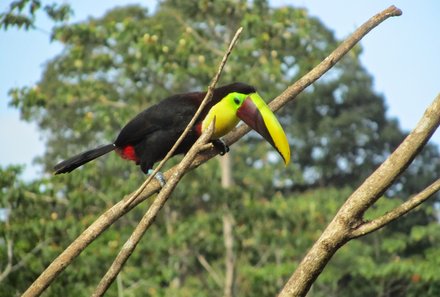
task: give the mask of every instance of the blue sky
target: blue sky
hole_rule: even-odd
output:
[[[311,15],[320,18],[326,26],[333,30],[338,38],[343,38],[374,14],[393,4],[403,10],[403,15],[386,21],[367,35],[362,42],[363,49],[362,60],[366,68],[374,76],[375,90],[385,96],[389,116],[397,117],[404,130],[410,130],[418,121],[426,108],[440,91],[440,39],[437,32],[440,28],[440,19],[438,15],[440,8],[440,1],[411,1],[397,0],[392,2],[373,0],[344,1],[340,0],[296,0],[292,1],[272,0],[274,6],[290,5],[306,7]],[[35,157],[44,153],[44,144],[38,131],[34,125],[20,121],[18,112],[8,107],[9,99],[7,95],[8,90],[13,87],[30,86],[36,83],[41,76],[45,62],[61,51],[62,47],[58,44],[49,42],[49,35],[43,31],[50,31],[50,23],[41,17],[37,25],[41,30],[27,32],[12,30],[5,32],[0,30],[0,138],[3,142],[0,146],[0,165],[15,164],[26,164],[24,178],[28,180],[38,175],[39,169],[31,162]],[[102,16],[108,9],[118,6],[140,2],[141,1],[118,0],[95,1],[78,0],[70,1],[75,12],[74,21],[84,20],[89,16]],[[432,141],[440,145],[440,132],[435,132]],[[10,1],[1,1],[0,11],[3,11]],[[147,1],[153,8],[155,1]]]

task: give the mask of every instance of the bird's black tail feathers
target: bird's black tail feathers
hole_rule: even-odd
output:
[[[55,170],[54,174],[68,173],[72,171],[78,167],[103,155],[108,153],[112,151],[116,148],[114,144],[108,144],[79,154],[75,156],[61,162],[54,166],[54,170]]]

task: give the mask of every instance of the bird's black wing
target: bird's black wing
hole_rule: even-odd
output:
[[[183,131],[198,108],[200,93],[189,93],[185,94],[179,94],[167,98],[157,104],[150,107],[140,113],[123,127],[115,142],[116,147],[123,147],[127,145],[135,145],[154,133],[163,130],[173,129]]]

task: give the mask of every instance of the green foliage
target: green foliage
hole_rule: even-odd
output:
[[[370,75],[364,70],[358,59],[361,49],[357,48],[319,81],[311,86],[298,100],[281,110],[280,119],[291,141],[293,162],[287,168],[269,146],[253,133],[232,148],[234,186],[227,190],[220,187],[220,169],[215,159],[187,175],[175,192],[154,226],[145,236],[123,270],[119,285],[114,284],[106,295],[117,296],[117,290],[123,288],[125,296],[221,296],[225,266],[222,217],[227,213],[234,217],[234,249],[237,265],[236,290],[239,296],[269,296],[277,292],[353,188],[379,164],[405,136],[395,120],[387,118],[383,97],[374,92]],[[19,109],[24,120],[38,123],[47,143],[46,154],[39,159],[49,173],[55,163],[82,150],[112,141],[123,124],[142,109],[174,93],[206,88],[231,37],[241,25],[245,30],[225,69],[221,82],[242,81],[255,85],[266,100],[275,96],[322,60],[338,44],[331,32],[304,10],[290,7],[271,9],[266,1],[196,1],[164,0],[153,14],[140,6],[119,7],[100,18],[73,24],[61,23],[53,28],[52,39],[65,45],[63,52],[46,63],[40,82],[35,85],[10,90],[11,105]],[[0,295],[10,295],[22,293],[42,270],[103,211],[137,188],[144,178],[134,165],[111,155],[99,159],[67,175],[43,178],[30,183],[22,183],[17,167],[0,169],[1,207],[10,209],[10,219],[1,230],[1,248],[11,239],[14,243],[13,265],[27,259],[3,280]],[[433,206],[427,205],[377,233],[349,244],[336,255],[312,289],[315,296],[439,296],[437,272],[440,256],[435,246],[440,233]],[[76,296],[89,295],[148,206],[141,206],[123,218],[93,243],[47,290],[47,296],[71,295]],[[440,169],[438,149],[429,145],[389,193],[390,199],[385,199],[367,214],[367,220],[376,217],[428,183]],[[42,6],[39,1],[18,1],[2,17],[1,23],[4,29],[19,22],[4,21],[7,14],[23,15],[29,18],[28,28],[34,25],[34,11]],[[63,20],[70,12],[59,6],[45,6],[48,14],[56,21]],[[221,282],[203,266],[202,259],[206,260]],[[40,5],[26,15],[26,9],[34,3]],[[6,250],[0,248],[2,259],[6,259]]]
[[[8,10],[0,14],[0,29],[2,28],[6,30],[11,27],[23,28],[24,30],[35,29],[36,15],[39,10],[43,9],[49,19],[55,22],[67,21],[70,15],[73,13],[69,5],[64,3],[62,4],[54,3],[43,5],[41,0],[17,0],[11,2]]]

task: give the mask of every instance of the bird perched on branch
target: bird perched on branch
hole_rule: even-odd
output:
[[[56,174],[71,172],[78,167],[114,150],[124,159],[133,161],[140,166],[142,171],[146,174],[150,171],[155,163],[163,159],[182,133],[194,115],[205,96],[207,92],[190,92],[171,96],[141,112],[125,125],[114,142],[97,148],[86,151],[57,164],[54,168]],[[252,86],[242,83],[234,83],[214,89],[211,101],[205,107],[187,135],[175,151],[174,155],[187,152],[215,117],[215,128],[212,138],[212,143],[223,154],[230,150],[220,139],[237,125],[240,119],[265,138],[278,152],[286,164],[290,161],[290,150],[286,136],[280,124],[263,100]]]

